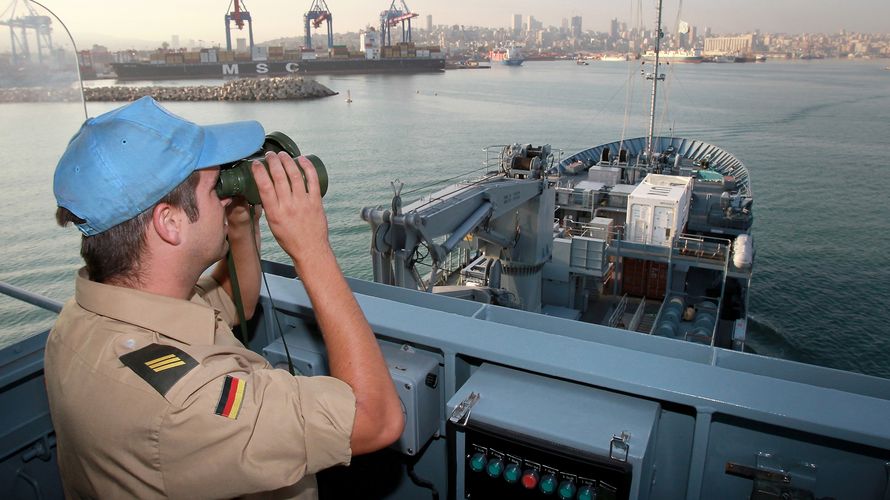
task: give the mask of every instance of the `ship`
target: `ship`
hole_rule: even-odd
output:
[[[508,47],[501,47],[493,49],[489,51],[489,58],[491,62],[498,62],[507,66],[520,66],[525,60],[519,47],[515,46]]]
[[[392,447],[318,474],[320,498],[587,499],[838,498],[886,498],[890,489],[890,380],[745,353],[746,292],[754,265],[751,168],[721,147],[698,140],[654,135],[644,137],[608,142],[565,155],[555,148],[520,143],[488,147],[483,155],[491,172],[414,201],[403,202],[398,182],[389,207],[366,207],[361,214],[370,227],[372,280],[347,279],[377,338],[401,401],[407,426]],[[44,389],[43,353],[48,331],[40,331],[0,350],[0,491],[6,499],[62,498],[54,432]],[[257,314],[246,328],[247,346],[281,370],[291,364],[303,375],[327,374],[326,350],[309,298],[292,266],[263,261],[264,280]],[[57,313],[62,303],[11,285],[0,284],[3,295]],[[659,81],[653,73],[653,102]]]
[[[126,81],[143,80],[198,79],[330,74],[398,73],[442,72],[445,68],[445,58],[439,46],[417,46],[410,38],[410,23],[404,31],[401,42],[391,43],[388,35],[391,28],[417,15],[410,12],[407,16],[400,10],[383,12],[380,30],[370,27],[360,33],[360,51],[351,51],[346,45],[334,45],[329,12],[324,4],[313,4],[305,19],[305,45],[298,50],[281,46],[254,45],[251,26],[249,47],[241,50],[232,50],[229,21],[251,23],[250,14],[241,10],[237,0],[234,14],[226,18],[227,49],[205,48],[194,50],[157,50],[134,62],[132,53],[124,53],[120,60],[109,64],[119,80]],[[328,25],[328,49],[324,52],[312,48],[310,24],[318,28],[325,20]],[[385,17],[397,14],[395,18]]]
[[[330,74],[412,73],[445,71],[445,58],[389,58],[372,60],[361,58],[329,59],[274,61],[236,61],[224,63],[188,63],[154,64],[141,62],[111,63],[118,80],[126,81],[182,79],[205,79],[247,77]]]
[[[445,59],[438,47],[419,47],[412,43],[400,43],[393,46],[378,47],[361,53],[350,53],[345,46],[333,46],[324,57],[319,57],[313,49],[286,50],[281,47],[257,47],[254,51],[254,57],[250,58],[248,53],[238,54],[229,51],[210,49],[186,52],[156,52],[151,54],[149,61],[124,62],[110,63],[119,80],[130,81],[138,80],[199,79],[328,74],[399,73],[442,72],[445,68]]]
[[[599,60],[606,62],[625,62],[630,60],[630,58],[627,54],[619,55],[603,55]]]
[[[683,49],[663,51],[659,52],[659,58],[670,63],[699,63],[703,62],[704,58],[700,50],[696,48],[697,49]],[[645,60],[651,60],[655,59],[656,53],[653,51],[648,51],[642,55]]]
[[[748,171],[742,162],[719,147],[690,139],[663,137],[639,137],[593,147],[556,161],[550,145],[515,144],[485,148],[490,175],[443,189],[394,212],[367,208],[362,217],[372,225],[374,276],[380,283],[475,299],[487,303],[631,331],[744,351],[747,325],[747,296],[753,270],[753,198]],[[429,249],[429,274],[419,272],[417,253]],[[499,208],[487,201],[514,191],[521,193]],[[449,236],[449,243],[435,244],[437,236]],[[424,219],[422,232],[412,223]],[[521,222],[514,221],[514,210],[519,212]],[[469,238],[455,246],[458,237]]]

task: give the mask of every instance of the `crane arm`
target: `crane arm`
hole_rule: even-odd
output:
[[[322,23],[330,17],[330,13],[328,12],[322,12],[317,15],[317,16],[313,21],[313,27],[317,29],[318,28],[320,27]]]
[[[429,249],[435,267],[468,235],[473,234],[502,246],[509,246],[514,239],[488,232],[484,228],[489,222],[509,214],[528,201],[540,195],[543,190],[543,181],[530,179],[520,180],[495,176],[474,184],[451,186],[409,206],[397,211],[366,207],[362,212],[363,219],[372,225],[372,250],[375,280],[408,288],[424,288],[414,267],[416,253],[421,243]],[[445,242],[440,243],[434,241],[446,236]]]
[[[419,16],[419,14],[409,12],[389,18],[387,22],[390,26],[394,26],[402,22]]]
[[[239,0],[233,0],[234,6],[232,13],[232,20],[234,20],[236,26],[239,30],[243,29],[244,25],[244,21],[242,18],[242,11],[241,6]]]

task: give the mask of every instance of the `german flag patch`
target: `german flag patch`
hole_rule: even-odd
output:
[[[237,419],[242,403],[245,390],[246,380],[235,377],[226,376],[218,404],[215,413],[221,416],[232,419]]]
[[[120,361],[153,387],[163,396],[186,374],[198,365],[197,361],[183,351],[173,346],[158,344],[151,344],[141,349],[119,357]]]

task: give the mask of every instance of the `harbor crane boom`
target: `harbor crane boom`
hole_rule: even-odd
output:
[[[304,46],[308,49],[312,49],[311,28],[319,28],[321,24],[326,22],[327,26],[327,45],[330,50],[333,45],[332,15],[326,4],[325,0],[313,0],[311,7],[304,15],[305,35],[305,39]]]
[[[411,12],[404,0],[401,0],[401,9],[396,6],[396,0],[393,0],[388,10],[382,11],[380,15],[381,27],[380,29],[383,43],[387,45],[392,45],[391,34],[391,28],[401,24],[402,30],[401,42],[411,42],[411,19],[419,16],[419,14]]]
[[[249,46],[251,54],[253,54],[254,44],[254,40],[252,26],[252,19],[250,14],[243,2],[238,0],[231,0],[229,7],[231,10],[226,13],[224,17],[225,22],[226,40],[227,51],[232,51],[231,32],[231,28],[230,23],[234,21],[235,25],[239,30],[243,29],[245,20],[248,24],[249,40]],[[231,7],[234,3],[234,8]]]
[[[7,19],[0,19],[0,25],[8,26],[10,30],[11,52],[13,63],[31,62],[31,54],[28,39],[28,31],[33,30],[36,39],[38,63],[44,63],[44,50],[47,56],[52,53],[51,22],[50,17],[39,15],[27,0],[14,0],[4,12],[11,12]],[[20,3],[24,5],[25,15],[16,16],[16,8]],[[20,34],[15,34],[18,29]]]

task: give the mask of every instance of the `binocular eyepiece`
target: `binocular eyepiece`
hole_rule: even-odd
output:
[[[248,202],[253,205],[261,204],[259,193],[251,169],[251,165],[254,160],[260,161],[268,172],[269,167],[265,159],[265,152],[272,152],[276,153],[284,151],[294,159],[301,155],[299,148],[293,140],[282,132],[275,131],[268,134],[260,150],[249,157],[220,167],[220,173],[216,189],[217,195],[221,198],[243,195]],[[305,155],[315,168],[318,175],[321,196],[325,196],[328,186],[328,178],[325,166],[321,160],[315,155]],[[308,185],[302,168],[296,163],[303,177],[304,188],[308,190]]]

